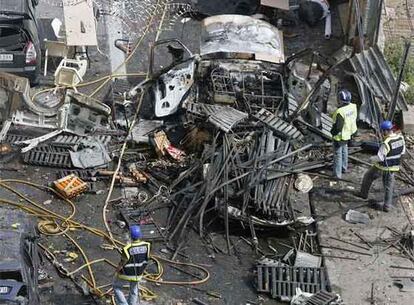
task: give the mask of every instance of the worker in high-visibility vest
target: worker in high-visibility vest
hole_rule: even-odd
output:
[[[382,131],[384,139],[380,147],[376,156],[371,157],[371,161],[375,163],[364,175],[359,196],[368,200],[368,194],[373,181],[381,177],[383,182],[384,190],[384,202],[375,205],[377,209],[387,212],[392,208],[394,184],[395,184],[395,173],[400,170],[400,163],[402,155],[404,154],[406,150],[404,136],[399,132],[394,132],[393,127],[393,122],[386,120],[381,123],[380,127]]]
[[[130,233],[132,241],[123,248],[121,261],[117,268],[113,285],[115,300],[117,305],[136,305],[140,304],[139,295],[139,283],[141,279],[150,258],[150,243],[141,241],[142,235],[141,228],[137,225],[130,226]],[[122,290],[123,286],[129,286],[129,295],[127,299]]]
[[[334,153],[333,164],[333,172],[335,177],[340,178],[342,177],[342,173],[347,171],[348,165],[348,143],[353,135],[357,132],[357,108],[355,104],[351,103],[352,99],[351,93],[348,90],[344,89],[338,92],[338,98],[340,105],[338,109],[333,114],[333,126],[331,131],[333,142]]]

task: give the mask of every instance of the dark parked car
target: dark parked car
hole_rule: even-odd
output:
[[[35,13],[35,8],[38,4],[38,0],[0,0],[0,71],[12,73],[29,78],[32,84],[37,83],[41,68],[41,54],[38,22]]]
[[[0,208],[0,304],[15,305],[39,305],[38,280],[39,255],[37,241],[37,235],[34,224],[34,221],[25,214],[17,210],[4,208]]]

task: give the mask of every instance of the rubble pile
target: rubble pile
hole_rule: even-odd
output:
[[[4,73],[0,74],[0,91],[4,92],[3,97],[0,102],[2,103],[1,114],[3,121],[0,137],[1,141],[19,146],[24,154],[23,158],[25,163],[45,166],[69,168],[84,168],[105,167],[111,160],[106,150],[106,146],[111,140],[111,136],[104,133],[111,130],[111,109],[106,105],[94,99],[67,89],[64,94],[60,93],[52,93],[30,97],[28,79]]]
[[[151,50],[151,56],[155,56],[154,48],[166,46],[173,56],[173,63],[160,73],[151,72],[149,79],[130,90],[128,97],[144,100],[136,125],[130,126],[127,103],[121,105],[124,109],[110,107],[84,94],[68,89],[31,94],[26,80],[12,75],[0,74],[3,126],[0,139],[23,152],[23,162],[33,165],[59,168],[54,186],[61,196],[68,198],[80,197],[85,192],[97,192],[95,181],[111,181],[122,188],[123,199],[115,201],[122,220],[113,221],[121,229],[139,222],[148,240],[165,240],[178,249],[185,243],[188,229],[194,229],[205,239],[209,224],[217,218],[223,218],[228,252],[230,252],[230,230],[233,225],[239,223],[250,228],[253,239],[257,241],[255,230],[259,227],[268,228],[291,225],[297,222],[311,223],[313,219],[297,215],[292,202],[305,200],[302,195],[312,189],[312,180],[304,174],[331,163],[332,154],[327,153],[326,139],[330,139],[331,118],[320,110],[329,98],[330,86],[328,79],[321,80],[314,76],[323,73],[311,64],[308,70],[303,69],[305,54],[283,62],[282,54],[278,62],[267,62],[257,59],[264,55],[258,53],[251,58],[239,55],[223,58],[213,56],[211,48],[204,47],[204,55],[193,55],[180,41],[158,41]],[[165,224],[159,226],[150,213],[161,206],[169,208]],[[319,265],[316,271],[321,282],[315,283],[314,293],[325,287],[325,272]],[[244,51],[255,52],[268,36],[259,37]],[[313,82],[318,79],[318,90],[311,87],[306,74],[310,75]],[[286,265],[285,276],[300,267]],[[190,58],[177,58],[178,49],[187,54]],[[325,65],[326,70],[340,63],[342,59]],[[271,45],[269,52],[281,47],[281,42]],[[246,18],[234,21],[242,26]],[[172,48],[169,44],[178,44],[180,48]],[[280,34],[276,31],[273,38],[277,40]],[[252,25],[261,27],[256,19]],[[125,150],[121,148],[120,143],[126,143]],[[119,171],[112,161],[118,161]],[[214,42],[206,39],[207,45]]]
[[[375,46],[354,56],[352,47],[344,46],[329,57],[308,48],[286,58],[282,31],[268,23],[256,18],[238,15],[219,15],[202,19],[200,53],[195,54],[179,39],[158,40],[159,36],[150,48],[148,74],[142,79],[142,73],[133,74],[138,78],[128,79],[126,74],[113,81],[111,90],[113,100],[103,102],[92,97],[116,76],[111,75],[88,96],[82,78],[68,86],[55,81],[56,88],[31,88],[28,79],[0,72],[0,152],[3,163],[8,161],[9,155],[20,156],[24,164],[52,168],[57,177],[48,187],[25,181],[19,183],[47,191],[69,203],[73,211],[68,219],[37,204],[35,208],[18,206],[41,218],[38,229],[46,236],[63,235],[77,247],[65,251],[65,263],[74,263],[80,256],[72,251],[79,250],[86,264],[70,273],[54,256],[62,253],[41,245],[48,258],[62,275],[69,276],[85,293],[107,298],[112,290],[104,291],[95,281],[91,265],[99,261],[117,267],[106,258],[89,261],[81,247],[68,234],[76,230],[85,230],[105,240],[101,248],[107,250],[122,249],[123,241],[114,236],[139,223],[146,241],[163,241],[163,248],[159,252],[165,254],[173,253],[171,260],[151,253],[156,271],[144,275],[149,282],[171,284],[178,283],[162,278],[164,270],[159,260],[199,268],[199,275],[177,267],[171,267],[199,280],[193,282],[178,282],[184,285],[203,283],[210,278],[209,270],[194,263],[173,262],[178,254],[190,259],[180,251],[189,240],[189,230],[193,231],[216,252],[226,253],[212,242],[210,227],[214,224],[224,227],[223,234],[229,255],[236,246],[231,239],[233,228],[250,232],[251,241],[239,236],[263,257],[256,261],[255,271],[257,291],[293,305],[342,305],[342,299],[331,291],[322,249],[327,248],[368,256],[372,246],[355,233],[370,248],[334,237],[330,239],[368,251],[363,252],[332,245],[321,245],[317,237],[314,215],[298,209],[299,205],[308,207],[308,192],[312,191],[315,176],[344,181],[316,171],[332,165],[332,121],[328,107],[337,102],[338,81],[333,71],[349,59],[361,98],[360,120],[376,130],[396,84],[380,50]],[[102,211],[105,232],[74,220],[76,205],[71,201],[87,194],[107,194]],[[381,240],[399,251],[414,262],[414,235],[411,229],[401,232],[389,227],[393,237]],[[271,255],[263,251],[256,233],[259,229],[262,234],[286,229],[292,244],[277,243],[286,251],[282,252],[268,244],[266,249],[273,251]],[[370,224],[370,215],[355,210],[365,204],[347,210],[343,220],[356,224]],[[402,162],[399,179],[414,187],[412,160],[411,155]],[[326,19],[325,38],[331,39],[331,12],[325,3],[318,21]],[[192,12],[191,6],[161,1],[164,5],[161,30],[168,4],[181,10],[176,15]],[[349,148],[350,160],[367,165],[371,164],[351,155],[366,148],[360,143]],[[131,51],[129,40],[119,39],[114,44],[125,43],[128,56],[132,56],[139,44]],[[397,110],[407,110],[406,101],[397,95]],[[87,265],[91,283],[83,275],[75,277]],[[27,195],[14,192],[23,201],[34,203]],[[355,257],[331,255],[332,258],[356,261]],[[132,5],[118,4],[116,14]],[[165,209],[161,218],[156,220],[155,211]],[[113,189],[120,191],[120,197],[113,198]],[[12,190],[6,183],[0,181],[1,187]],[[139,6],[130,12],[138,15]],[[83,58],[84,77],[87,60]],[[158,12],[161,3],[152,8]],[[49,198],[42,205],[53,203]],[[378,77],[371,77],[374,70]]]
[[[3,127],[0,137],[5,142],[21,148],[24,162],[28,164],[61,168],[56,185],[64,185],[58,190],[70,198],[85,191],[84,181],[88,182],[90,191],[94,189],[94,181],[111,179],[129,194],[127,200],[134,200],[151,210],[151,202],[161,202],[170,207],[164,239],[181,243],[187,228],[195,228],[202,237],[209,221],[217,216],[224,219],[228,250],[230,246],[229,240],[230,220],[250,226],[252,237],[257,226],[264,228],[286,226],[299,221],[309,224],[312,220],[297,216],[291,202],[304,200],[300,195],[312,189],[312,180],[303,173],[331,164],[332,154],[328,153],[332,120],[326,113],[326,105],[331,94],[330,71],[350,56],[350,49],[346,47],[340,50],[329,60],[317,53],[305,50],[285,60],[280,31],[264,22],[244,16],[216,16],[203,20],[201,53],[195,55],[178,39],[156,41],[150,51],[150,77],[129,91],[128,99],[140,99],[144,102],[135,125],[129,126],[128,107],[132,103],[121,103],[124,109],[111,108],[87,95],[69,89],[39,92],[31,96],[27,79],[1,73]],[[155,49],[165,47],[172,56],[172,63],[159,71],[155,71]],[[76,192],[61,183],[77,181],[81,187]],[[215,32],[217,27],[228,34],[218,38]],[[120,171],[114,169],[112,159],[121,162]],[[119,145],[124,141],[128,143],[125,154]],[[235,35],[235,30],[246,29],[243,35]],[[254,40],[249,40],[251,33],[259,33]],[[145,208],[140,215],[146,215]]]
[[[92,98],[72,90],[37,93],[31,98],[27,79],[1,73],[0,78],[5,98],[2,115],[3,123],[1,137],[5,142],[21,146],[25,163],[66,169],[62,174],[76,174],[83,180],[100,179],[115,174],[109,168],[112,159],[123,158],[121,170],[114,178],[118,184],[143,188],[153,195],[165,189],[169,195],[167,199],[171,207],[167,225],[170,239],[176,240],[183,235],[188,224],[197,223],[199,234],[203,235],[206,215],[213,212],[225,219],[227,236],[229,231],[229,219],[266,227],[289,225],[298,220],[290,203],[299,192],[297,174],[328,165],[333,155],[323,153],[326,139],[330,139],[331,118],[321,111],[330,94],[330,83],[321,70],[313,67],[314,53],[305,51],[284,61],[283,49],[279,31],[262,21],[243,16],[217,17],[205,19],[201,55],[193,55],[186,46],[176,39],[159,41],[151,48],[150,78],[130,91],[131,98],[142,92],[145,105],[137,123],[125,139],[130,144],[125,154],[119,154],[117,147],[127,133],[128,120],[123,124],[126,112],[112,113],[108,106]],[[233,35],[234,27],[256,28],[266,33],[243,47],[237,43],[246,38]],[[166,47],[173,58],[173,62],[160,72],[154,72],[155,49]],[[344,48],[328,62],[323,62],[325,73],[349,57],[349,49]],[[218,25],[230,34],[219,41],[211,35]],[[275,62],[257,60],[276,51],[279,56]],[[312,55],[312,63],[306,68],[307,55]],[[264,49],[260,48],[268,41],[273,42]],[[30,127],[30,133],[21,132],[26,127]],[[217,57],[227,51],[230,56]],[[240,53],[231,53],[236,46]],[[117,124],[111,123],[114,116]],[[241,53],[253,54],[247,57]]]
[[[284,62],[272,63],[253,59],[240,59],[240,54],[218,57],[219,50],[210,46],[218,43],[209,31],[214,29],[213,24],[231,32],[233,26],[267,27],[266,23],[239,16],[223,17],[206,18],[203,35],[204,43],[201,48],[201,57],[194,55],[178,40],[158,41],[151,50],[151,56],[155,53],[154,49],[166,46],[171,54],[171,44],[178,45],[190,58],[177,62],[173,53],[174,63],[160,73],[154,74],[151,80],[139,88],[147,92],[145,100],[153,99],[153,115],[144,115],[146,120],[141,119],[133,129],[132,134],[140,138],[140,142],[153,143],[157,156],[181,163],[181,170],[178,176],[173,175],[168,167],[161,176],[161,182],[169,191],[168,199],[172,203],[167,225],[171,239],[181,239],[188,224],[196,224],[199,234],[203,236],[206,214],[214,212],[225,219],[227,236],[229,229],[229,219],[266,227],[289,225],[298,220],[290,203],[298,193],[294,187],[297,174],[325,166],[330,163],[333,155],[324,153],[327,139],[331,138],[332,119],[321,111],[330,94],[330,83],[320,70],[314,68],[312,64],[305,70],[303,61],[306,56],[319,57],[311,52],[305,51]],[[343,48],[329,62],[323,61],[327,72],[350,56],[349,49]],[[258,55],[259,46],[270,36],[259,36],[248,45],[242,47],[243,51]],[[276,49],[280,55],[280,33],[271,28],[272,49],[261,51],[270,53]],[[224,41],[234,37],[230,35],[219,40],[223,52],[230,52],[234,44]],[[140,169],[152,176],[150,162],[140,162]],[[130,91],[132,95],[137,93],[139,86]],[[316,85],[316,89],[310,86],[309,79]],[[149,138],[142,138],[144,129]],[[175,142],[166,138],[175,137]],[[158,179],[156,174],[151,177]],[[151,63],[156,61],[151,57]]]

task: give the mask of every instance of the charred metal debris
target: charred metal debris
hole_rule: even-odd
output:
[[[309,304],[297,302],[298,297],[302,292],[312,294],[317,299],[316,295],[319,293],[326,294],[326,291],[330,289],[326,271],[322,264],[322,259],[319,246],[317,242],[317,233],[307,230],[292,236],[292,246],[281,244],[290,250],[284,254],[279,254],[275,249],[273,257],[268,256],[259,260],[257,266],[257,291],[269,293],[272,297],[285,301],[291,301],[291,304]],[[331,295],[325,304],[335,304],[337,303],[329,303],[337,299],[335,295]],[[308,300],[305,297],[303,301]]]
[[[204,47],[202,56],[195,56],[188,52],[189,59],[178,64],[181,68],[169,68],[167,72],[156,76],[149,86],[148,95],[154,98],[155,119],[164,118],[164,129],[168,135],[169,125],[183,122],[181,127],[184,131],[175,143],[186,152],[186,161],[182,161],[180,175],[166,179],[173,182],[166,185],[169,192],[168,200],[172,203],[167,225],[171,239],[180,239],[184,236],[186,228],[195,226],[202,237],[207,223],[212,213],[224,218],[226,234],[229,235],[229,220],[236,220],[248,225],[270,227],[291,225],[299,220],[290,203],[299,191],[294,187],[299,174],[331,163],[331,157],[322,151],[327,150],[326,139],[330,140],[331,118],[323,112],[331,92],[328,74],[332,68],[349,58],[350,52],[346,48],[339,51],[335,57],[328,59],[316,53],[306,50],[283,62],[270,62],[257,59],[256,50],[247,50],[241,54],[228,50],[225,41],[214,54],[209,53],[213,48]],[[158,48],[178,41],[158,41],[154,48]],[[302,60],[308,56],[313,58],[311,64],[305,65]],[[181,160],[167,148],[167,155],[176,160]],[[155,132],[152,141],[158,146],[158,132]],[[171,78],[171,71],[175,71],[174,85]],[[182,80],[181,86],[177,85],[177,80]],[[275,32],[275,41],[280,36]],[[157,152],[163,148],[156,147]],[[317,66],[325,67],[319,70]],[[135,128],[139,129],[140,122]]]
[[[290,226],[298,223],[308,225],[314,220],[299,214],[292,203],[305,200],[303,194],[312,189],[312,171],[332,164],[332,155],[330,146],[332,121],[327,112],[328,101],[336,98],[336,89],[331,72],[352,56],[351,48],[345,46],[330,58],[312,50],[305,50],[285,59],[281,32],[267,23],[245,16],[228,15],[206,18],[203,22],[201,54],[193,54],[183,43],[176,39],[158,41],[151,47],[149,77],[114,101],[112,107],[74,90],[59,90],[31,94],[28,79],[0,72],[0,112],[2,125],[0,140],[11,145],[14,152],[21,151],[24,163],[57,168],[57,182],[62,194],[78,195],[87,190],[86,185],[93,191],[95,181],[114,179],[124,195],[111,201],[120,211],[121,219],[117,223],[121,228],[140,222],[148,240],[163,240],[177,246],[175,256],[185,241],[187,230],[194,230],[205,240],[209,239],[208,227],[215,219],[222,218],[227,245],[227,253],[231,252],[230,230],[233,225],[249,228],[253,239],[252,246],[258,249],[255,230]],[[336,297],[322,292],[317,303],[318,292],[329,289],[314,233],[307,232],[285,257],[269,261],[261,261],[258,265],[258,291],[270,293],[275,298],[290,299],[298,294],[297,288],[316,295],[304,304],[328,304]],[[157,49],[165,48],[172,56],[172,62],[156,72]],[[168,216],[162,229],[153,219],[150,212],[160,208],[168,208]],[[113,160],[122,158],[121,169],[115,176]],[[67,181],[77,181],[81,190],[68,189]],[[130,114],[139,111],[139,115],[135,125],[131,126]],[[144,101],[141,109],[134,109],[136,98]],[[123,141],[129,142],[125,154],[119,151]]]
[[[231,220],[254,226],[273,227],[290,225],[303,219],[297,215],[291,204],[301,191],[310,191],[312,180],[299,175],[330,164],[333,155],[326,153],[332,122],[326,111],[326,105],[332,93],[329,71],[350,57],[351,51],[345,47],[329,58],[309,50],[305,50],[285,60],[281,32],[264,22],[243,16],[208,17],[203,23],[201,54],[194,54],[178,40],[159,41],[151,48],[150,77],[129,92],[130,98],[144,93],[144,102],[153,101],[144,106],[140,118],[127,137],[131,144],[124,158],[123,169],[115,179],[119,184],[145,188],[140,198],[143,202],[152,196],[163,198],[171,206],[167,224],[169,239],[180,240],[188,227],[196,227],[200,235],[204,235],[207,220],[213,214],[224,218],[227,236]],[[109,167],[112,159],[118,158],[117,148],[126,135],[129,122],[122,114],[112,113],[110,107],[92,98],[71,90],[35,94],[30,97],[28,79],[1,73],[0,77],[2,129],[0,139],[22,149],[24,163],[66,169],[60,174],[78,174],[84,181],[92,181],[113,174]],[[156,52],[158,48],[167,48],[173,56],[173,62],[160,72],[155,71]],[[265,35],[258,35],[254,40],[234,34],[235,28],[249,27],[267,31]]]
[[[214,212],[225,218],[227,235],[230,219],[261,226],[285,226],[299,221],[290,203],[296,195],[295,183],[298,174],[322,167],[331,162],[331,156],[325,153],[332,123],[326,112],[326,105],[332,93],[329,75],[332,69],[350,57],[350,49],[345,47],[329,58],[307,49],[285,60],[281,32],[265,22],[244,16],[216,16],[203,20],[201,54],[194,54],[177,39],[159,41],[151,48],[149,78],[131,90],[128,97],[144,94],[144,105],[139,120],[128,136],[132,148],[124,156],[124,170],[117,176],[117,182],[131,186],[143,186],[151,193],[167,192],[171,210],[168,219],[169,239],[180,238],[191,223],[203,235],[206,216]],[[129,122],[124,116],[99,101],[72,90],[38,93],[31,97],[27,79],[3,73],[0,77],[2,129],[0,135],[2,141],[21,147],[24,163],[75,170],[106,169],[117,156],[117,147],[127,133]],[[167,48],[173,59],[170,65],[160,71],[155,71],[157,50]],[[242,31],[243,35],[237,35],[239,29],[255,28],[254,33],[266,33],[250,39],[251,31]],[[92,179],[81,172],[84,180]],[[123,108],[129,107],[124,99]]]

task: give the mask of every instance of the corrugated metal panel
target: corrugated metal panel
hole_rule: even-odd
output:
[[[382,53],[377,46],[375,46],[361,53],[357,54],[349,60],[352,65],[355,72],[354,77],[359,89],[362,104],[359,115],[359,119],[374,126],[381,120],[381,110],[380,106],[388,105],[392,99],[394,89],[396,85],[396,81]],[[398,99],[397,109],[405,111],[409,109],[403,95],[401,94]]]

